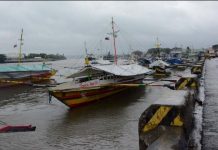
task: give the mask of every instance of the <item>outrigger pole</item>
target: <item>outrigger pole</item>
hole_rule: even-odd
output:
[[[116,47],[116,43],[115,39],[116,37],[114,28],[114,24],[113,17],[112,18],[112,29],[113,33],[112,34],[113,38],[114,52],[115,53],[114,60],[114,61],[117,66],[117,58]]]
[[[18,64],[22,63],[21,62],[21,50],[23,43],[22,44],[23,38],[23,28],[21,31],[21,36],[19,40],[20,41],[19,52],[19,63]]]

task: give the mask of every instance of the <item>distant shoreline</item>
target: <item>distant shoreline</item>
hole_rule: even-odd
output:
[[[47,59],[23,59],[20,61],[25,63],[28,62],[26,63],[31,62],[38,62],[49,61],[53,61],[64,60],[66,59],[56,59],[51,58]],[[4,64],[5,63],[19,63],[19,60],[5,60]]]

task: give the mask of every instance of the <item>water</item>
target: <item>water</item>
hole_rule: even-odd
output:
[[[133,150],[138,149],[138,120],[141,114],[150,104],[156,100],[159,94],[156,93],[165,92],[165,88],[158,87],[136,88],[131,89],[112,96],[83,107],[77,108],[71,110],[66,106],[53,98],[51,104],[48,103],[48,94],[46,88],[35,88],[27,86],[19,86],[0,90],[0,120],[12,125],[29,124],[36,126],[36,132],[4,133],[0,134],[0,150],[15,150],[19,149],[26,150],[36,150],[40,149],[57,150],[62,149],[85,150],[99,149],[110,150]],[[81,64],[81,60],[64,60],[62,61],[52,62],[52,67],[59,70],[57,74],[54,78],[59,82],[64,81],[63,76],[66,76],[75,71],[77,69],[69,69],[66,67],[74,67],[79,64]]]

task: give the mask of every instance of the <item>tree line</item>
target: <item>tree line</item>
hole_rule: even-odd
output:
[[[52,59],[59,60],[66,59],[66,57],[65,57],[63,53],[63,55],[57,54],[53,54],[39,53],[31,53],[29,54],[24,56],[25,59],[32,59],[36,57],[40,57],[44,59]]]
[[[5,54],[0,54],[0,63],[4,63],[7,58]]]
[[[56,60],[61,60],[66,59],[66,58],[63,53],[63,55],[57,54],[53,54],[39,53],[31,53],[27,55],[24,55],[24,59],[33,59],[37,57],[39,57],[43,59]],[[4,54],[0,54],[0,63],[5,63],[7,59],[7,56]]]

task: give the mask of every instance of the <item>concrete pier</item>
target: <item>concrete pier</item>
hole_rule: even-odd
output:
[[[203,124],[202,149],[205,150],[213,150],[218,149],[218,141],[217,143],[218,137],[218,58],[214,59],[208,60],[205,62],[205,98],[203,112]]]

